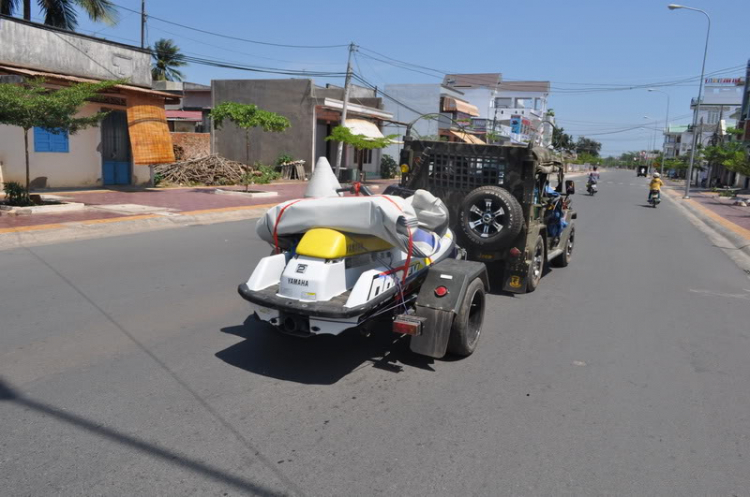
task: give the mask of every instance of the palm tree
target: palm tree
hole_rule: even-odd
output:
[[[188,65],[184,60],[184,56],[180,52],[179,47],[175,45],[173,40],[162,38],[155,43],[152,52],[153,65],[152,68],[152,79],[158,81],[183,81],[184,77],[182,73],[176,68]]]
[[[111,0],[37,0],[44,17],[44,23],[51,26],[72,31],[76,28],[78,24],[76,7],[82,9],[92,20],[106,23],[112,25],[116,24],[118,20],[118,11]],[[23,17],[27,20],[31,20],[31,0],[0,0],[0,14],[11,16],[18,10],[19,4],[23,1]]]

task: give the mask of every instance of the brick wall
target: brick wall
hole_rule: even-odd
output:
[[[173,132],[171,134],[173,144],[176,146],[181,147],[184,153],[181,159],[187,159],[210,155],[210,133],[195,133]]]

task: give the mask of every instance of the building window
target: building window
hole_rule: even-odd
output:
[[[707,124],[714,124],[718,123],[719,119],[719,111],[717,110],[709,110],[708,115],[708,119]]]
[[[361,155],[363,164],[372,164],[373,150],[363,149],[358,151]]]
[[[516,108],[525,108],[529,109],[533,108],[533,98],[516,98]]]
[[[34,152],[44,152],[69,153],[69,137],[67,132],[63,132],[55,133],[43,128],[35,127],[34,130]]]
[[[502,109],[507,108],[511,108],[512,104],[512,98],[506,98],[498,97],[494,100],[495,104],[495,108],[499,108]]]

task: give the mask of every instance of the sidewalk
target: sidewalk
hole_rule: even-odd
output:
[[[691,190],[690,199],[683,199],[684,185],[673,181],[666,180],[666,190],[674,200],[684,206],[693,214],[710,227],[733,243],[735,247],[750,256],[750,207],[733,206],[735,199],[721,197],[716,193],[709,190],[697,188]],[[750,202],[750,195],[739,195],[738,198]]]
[[[226,191],[243,191],[244,187],[155,188],[139,190],[109,190],[105,189],[38,192],[47,197],[52,196],[63,200],[85,204],[83,210],[53,214],[9,215],[0,215],[0,249],[28,244],[51,243],[57,241],[115,235],[121,232],[132,232],[193,224],[200,224],[256,218],[261,216],[267,209],[283,201],[302,197],[308,183],[299,181],[283,181],[265,185],[253,185],[251,190],[261,192],[275,192],[277,195],[253,197],[242,194],[216,194],[217,188]],[[381,191],[396,180],[371,180],[366,183],[377,191]]]

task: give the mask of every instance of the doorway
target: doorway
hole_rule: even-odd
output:
[[[131,185],[132,169],[131,151],[128,130],[127,116],[125,111],[113,110],[103,120],[101,126],[102,146],[101,150],[102,156],[102,179],[104,185]]]

